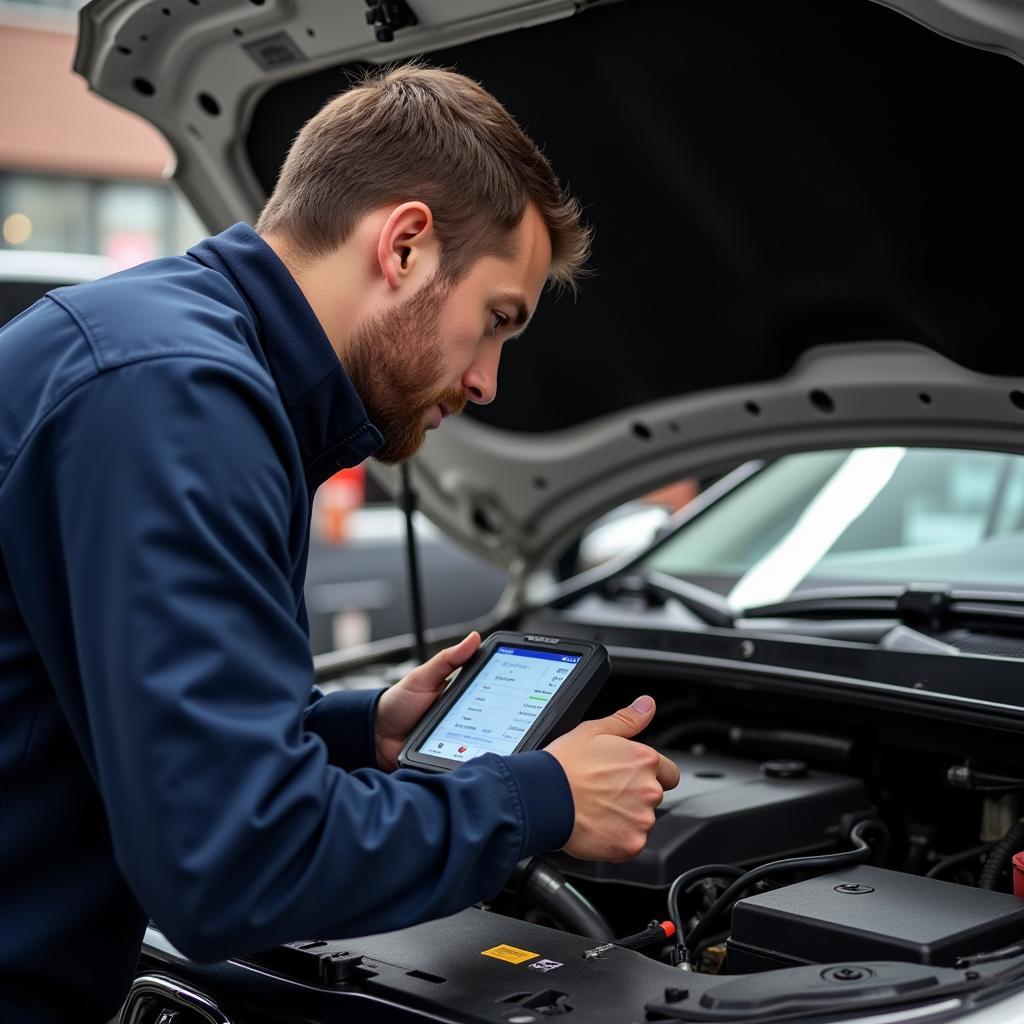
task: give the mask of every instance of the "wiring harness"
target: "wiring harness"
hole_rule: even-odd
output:
[[[668,914],[676,928],[676,946],[673,952],[673,964],[687,970],[695,969],[700,942],[706,937],[712,924],[749,889],[758,883],[773,876],[793,872],[823,873],[851,865],[865,862],[872,857],[873,850],[866,837],[873,834],[884,840],[888,838],[888,830],[881,820],[871,818],[860,821],[851,828],[849,836],[853,849],[831,854],[782,859],[745,871],[733,865],[715,864],[696,867],[677,877],[670,888],[668,896]],[[710,877],[731,877],[735,878],[705,912],[688,935],[684,934],[679,904],[681,895],[696,881]]]

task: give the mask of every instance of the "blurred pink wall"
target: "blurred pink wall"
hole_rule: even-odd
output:
[[[67,32],[0,24],[0,170],[40,171],[103,178],[159,179],[170,160],[170,150],[161,135],[141,119],[90,93],[84,80],[70,70],[76,38]]]

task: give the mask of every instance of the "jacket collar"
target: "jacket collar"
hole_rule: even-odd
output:
[[[360,464],[383,444],[383,437],[369,419],[364,406],[320,324],[291,274],[266,242],[247,224],[239,223],[191,248],[187,254],[202,264],[229,277],[254,316],[261,351],[256,353],[274,378],[297,438],[310,491],[340,469]]]

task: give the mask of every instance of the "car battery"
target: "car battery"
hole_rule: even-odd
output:
[[[869,866],[859,866],[796,883],[738,901],[733,908],[731,934],[727,944],[730,973],[745,973],[775,968],[853,960],[890,960],[951,967],[957,958],[993,950],[1024,940],[1024,902],[1013,896]]]

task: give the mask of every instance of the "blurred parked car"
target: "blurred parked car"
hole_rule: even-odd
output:
[[[112,272],[113,266],[106,257],[81,254],[0,249],[0,327],[28,307],[53,288],[93,280]]]
[[[1024,235],[1024,143],[1017,128],[1024,73],[1024,8],[1010,0],[691,0],[687,3],[490,0],[361,4],[206,2],[95,0],[84,9],[77,67],[96,91],[157,124],[178,154],[176,181],[213,230],[256,216],[299,125],[366,66],[419,54],[480,79],[530,128],[596,223],[595,273],[575,303],[546,298],[527,335],[508,350],[498,400],[436,430],[411,469],[423,512],[445,533],[510,575],[494,626],[550,637],[578,636],[606,644],[615,667],[595,715],[651,692],[661,709],[647,740],[680,765],[682,784],[665,798],[645,852],[625,864],[577,862],[563,855],[524,868],[487,906],[383,936],[302,942],[207,968],[188,961],[152,927],[124,1021],[463,1021],[531,1023],[571,1013],[579,1021],[1016,1023],[1024,1018],[1024,909],[1014,894],[1013,855],[1024,847],[1024,573],[1024,352],[1019,345],[1020,240]],[[645,549],[557,583],[551,566],[590,523],[638,495],[685,477],[716,481],[676,513]],[[334,686],[398,676],[412,653],[405,643],[318,658],[319,679]],[[654,943],[645,954],[609,941],[669,916],[687,948]],[[379,471],[378,483],[397,494],[398,475]]]
[[[354,508],[348,517],[344,539],[331,544],[313,532],[305,590],[311,641],[315,654],[409,633],[411,620],[405,520],[402,511],[393,504],[375,503]],[[507,585],[507,572],[460,548],[420,514],[414,519],[423,593],[425,626],[433,628],[473,621],[493,608]]]

